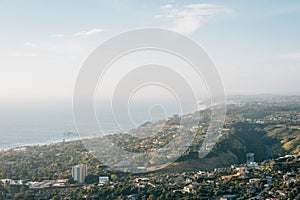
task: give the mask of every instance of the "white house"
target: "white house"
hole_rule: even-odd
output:
[[[99,184],[105,184],[103,183],[109,182],[109,177],[107,176],[103,176],[99,177]]]

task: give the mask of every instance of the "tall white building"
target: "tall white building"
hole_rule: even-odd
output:
[[[83,164],[79,164],[81,165],[77,165],[73,167],[72,168],[72,176],[74,180],[75,181],[76,181],[81,184],[85,182],[85,179],[87,175],[87,166]]]

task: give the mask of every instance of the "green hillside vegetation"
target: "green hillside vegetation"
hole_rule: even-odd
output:
[[[178,171],[202,169],[206,169],[210,170],[214,168],[225,167],[235,164],[245,163],[246,159],[246,153],[251,152],[255,154],[255,161],[260,162],[264,160],[274,158],[288,154],[296,154],[300,152],[300,133],[299,114],[300,110],[299,101],[289,104],[283,103],[272,106],[269,103],[265,105],[251,102],[251,103],[240,106],[232,105],[228,106],[227,121],[225,127],[230,129],[229,134],[221,137],[213,150],[204,158],[200,160],[197,156],[197,152],[191,151],[186,155],[177,160],[179,161],[173,164],[168,168],[163,170],[173,170]],[[266,120],[278,115],[279,115],[281,120],[274,121]],[[266,121],[262,124],[255,123],[257,119]]]
[[[264,129],[267,127],[258,127],[254,124],[244,123],[238,123],[233,125],[230,134],[222,137],[211,152],[203,159],[197,158],[196,154],[192,152],[177,161],[179,162],[174,164],[169,168],[172,168],[180,171],[189,169],[191,170],[204,169],[209,170],[220,167],[225,167],[229,166],[233,164],[238,164],[246,162],[246,153],[251,152],[255,154],[255,161],[262,161],[269,158],[276,157],[282,154],[287,153],[293,152],[295,148],[287,150],[283,148],[284,143],[280,143],[281,139],[280,137],[270,137],[268,132]],[[273,150],[271,154],[268,150],[269,148]]]
[[[226,167],[235,164],[245,163],[246,159],[246,153],[251,152],[255,154],[255,161],[259,162],[268,159],[274,158],[288,154],[294,154],[299,153],[300,147],[300,116],[300,106],[292,101],[292,105],[286,103],[270,106],[270,103],[260,104],[257,108],[255,103],[246,103],[242,105],[229,105],[227,119],[223,129],[227,130],[219,140],[211,152],[203,159],[198,158],[198,152],[200,141],[189,148],[185,154],[180,157],[177,161],[158,172],[175,172],[205,170],[210,170],[221,167]],[[16,149],[0,152],[0,177],[4,178],[23,179],[29,179],[35,181],[50,179],[65,178],[70,178],[70,171],[71,167],[79,163],[84,163],[90,166],[90,170],[91,174],[98,174],[100,170],[102,175],[108,173],[108,169],[91,155],[85,148],[79,140],[71,142],[40,146],[26,147],[21,150]],[[151,144],[141,148],[138,144],[143,142],[137,139],[133,146],[126,147],[133,151],[142,149],[142,151],[151,149]],[[167,128],[168,124],[164,130],[165,134],[155,139],[166,142],[171,139]],[[203,136],[202,129],[208,128],[205,126],[200,128],[195,138]],[[111,135],[110,138],[119,137],[126,137],[119,135]],[[256,112],[260,113],[257,119]],[[258,123],[259,120],[265,123]]]

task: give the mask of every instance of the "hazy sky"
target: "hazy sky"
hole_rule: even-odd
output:
[[[175,30],[188,35],[202,46],[214,61],[223,79],[227,94],[254,94],[263,93],[286,94],[300,94],[300,2],[296,0],[277,1],[273,0],[243,1],[197,1],[187,0],[183,1],[175,0],[165,1],[117,0],[109,1],[91,0],[87,1],[61,0],[42,1],[36,0],[17,1],[13,0],[0,0],[0,92],[1,101],[40,100],[50,100],[71,99],[76,78],[82,64],[92,50],[112,36],[131,29],[143,27],[161,27]]]

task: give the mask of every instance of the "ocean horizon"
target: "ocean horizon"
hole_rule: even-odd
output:
[[[70,104],[51,104],[47,105],[39,104],[29,104],[24,105],[0,105],[1,112],[0,115],[0,150],[5,150],[17,147],[50,144],[64,141],[79,140],[81,137],[77,132],[73,116],[72,105]],[[107,134],[121,132],[119,125],[124,131],[129,130],[148,121],[163,119],[166,116],[159,115],[155,118],[151,118],[148,112],[142,112],[141,105],[131,112],[131,116],[135,122],[134,124],[120,124],[116,125],[113,120],[111,113],[106,110],[102,111],[99,120],[101,120],[101,127],[104,133]],[[170,109],[170,115],[177,114],[175,109]],[[94,133],[90,133],[95,136],[101,136]]]

